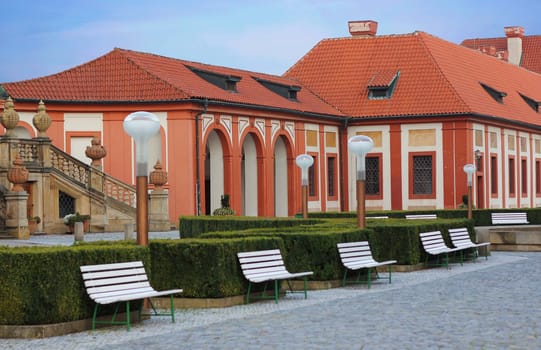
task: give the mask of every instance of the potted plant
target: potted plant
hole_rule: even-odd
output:
[[[234,210],[230,208],[229,198],[229,194],[225,194],[221,196],[221,208],[218,208],[214,210],[213,215],[218,216],[222,216],[235,215],[235,214]]]
[[[32,234],[36,232],[37,230],[37,225],[41,222],[41,218],[38,216],[34,216],[32,217],[28,217],[28,229],[30,234]]]
[[[75,222],[82,222],[83,224],[83,228],[84,232],[89,232],[90,222],[90,215],[82,214],[81,215],[78,211],[74,214],[70,214],[66,215],[63,219],[64,224],[68,226],[69,233],[73,233],[74,232],[74,228]]]

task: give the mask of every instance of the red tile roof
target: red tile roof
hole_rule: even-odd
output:
[[[520,97],[519,92],[537,101],[541,101],[541,76],[484,54],[446,41],[422,32],[416,32],[411,34],[368,37],[354,36],[345,38],[327,39],[321,41],[283,75],[287,77],[295,78],[322,98],[345,113],[359,118],[374,117],[452,114],[479,114],[501,117],[533,124],[541,125],[541,117]],[[392,97],[388,99],[369,99],[367,86],[375,74],[382,71],[400,71]],[[507,94],[502,103],[496,101],[482,88],[480,82]]]
[[[522,59],[521,66],[530,70],[541,73],[541,35],[534,35],[530,36],[524,36],[522,39]],[[467,39],[460,44],[469,48],[478,50],[492,46],[495,47],[496,51],[508,51],[507,44],[507,37],[501,37],[497,38],[489,38]]]
[[[299,85],[297,81],[283,77],[187,61],[151,54],[115,48],[110,52],[96,59],[81,65],[53,75],[24,81],[0,84],[13,99],[42,99],[46,102],[56,101],[67,102],[141,102],[180,101],[192,98],[206,98],[219,101],[287,109],[320,114],[340,115],[340,112],[323,101],[307,89],[302,89],[297,94],[297,101],[292,101],[269,90],[251,77],[255,77],[286,85]],[[237,92],[233,93],[216,86],[199,77],[188,66],[220,74],[242,77],[237,84]]]

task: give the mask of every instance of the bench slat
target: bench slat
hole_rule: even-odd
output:
[[[100,271],[109,270],[122,269],[131,268],[142,267],[143,265],[141,261],[132,261],[134,262],[116,263],[107,264],[89,265],[81,266],[80,268],[81,272]]]
[[[406,219],[437,219],[437,215],[435,214],[411,214],[409,215],[405,215]]]

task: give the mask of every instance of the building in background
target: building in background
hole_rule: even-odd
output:
[[[350,37],[323,39],[282,76],[277,76],[187,61],[118,48],[90,62],[50,76],[24,81],[1,84],[3,94],[14,99],[24,127],[20,135],[30,137],[36,134],[30,121],[39,100],[44,100],[53,122],[48,132],[54,145],[88,162],[83,153],[93,137],[99,137],[108,151],[102,167],[105,172],[127,183],[134,183],[134,145],[122,128],[123,119],[133,111],[144,110],[155,114],[161,119],[161,131],[151,143],[151,164],[159,159],[168,173],[169,211],[173,223],[181,215],[211,214],[220,204],[220,196],[229,194],[232,208],[240,215],[267,216],[290,216],[301,211],[300,171],[293,162],[298,154],[309,153],[316,159],[309,175],[309,211],[339,211],[356,210],[354,157],[347,152],[347,138],[357,134],[369,135],[374,141],[374,148],[367,158],[367,209],[399,210],[456,208],[468,190],[464,164],[475,163],[474,202],[478,208],[534,207],[541,204],[541,125],[539,112],[541,76],[502,60],[421,32],[399,35],[378,36],[376,21],[349,21]]]

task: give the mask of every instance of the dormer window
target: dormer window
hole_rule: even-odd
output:
[[[251,77],[266,88],[275,93],[285,98],[292,101],[298,102],[297,93],[301,90],[301,86],[283,84],[266,80],[255,77]]]
[[[540,101],[537,101],[520,93],[519,94],[523,99],[535,112],[539,113],[539,106],[541,103]]]
[[[483,88],[493,99],[499,103],[503,103],[503,98],[507,96],[507,93],[497,90],[483,83],[480,83],[480,84]]]
[[[241,79],[241,77],[230,75],[221,74],[196,68],[195,67],[187,66],[188,70],[189,69],[201,78],[210,83],[224,90],[231,92],[237,92],[237,84]]]
[[[376,72],[371,78],[367,85],[368,93],[368,98],[372,100],[377,99],[389,99],[391,98],[397,83],[400,72],[392,70],[394,71],[386,71]]]

